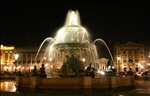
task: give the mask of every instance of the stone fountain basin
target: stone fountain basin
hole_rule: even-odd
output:
[[[54,47],[58,50],[65,50],[72,49],[79,50],[77,49],[82,50],[89,50],[90,46],[90,44],[86,43],[73,42],[69,42],[67,43],[59,43],[54,45]]]

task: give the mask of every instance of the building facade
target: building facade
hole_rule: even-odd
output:
[[[52,69],[51,68],[52,62],[53,64],[55,60],[51,58],[44,58],[44,50],[46,49],[42,48],[39,52],[37,57],[38,47],[22,47],[18,48],[13,46],[5,46],[1,45],[0,48],[1,52],[0,53],[0,65],[1,72],[11,72],[11,73],[20,71],[23,72],[28,72],[32,71],[35,65],[37,65],[36,66],[38,70],[41,68],[41,64],[44,63],[47,71],[47,72]],[[150,70],[150,44],[148,43],[145,44],[141,43],[128,42],[122,44],[118,43],[113,46],[114,50],[114,56],[115,66],[114,66],[117,70],[119,72],[131,71],[135,72],[139,71]],[[98,60],[97,59],[97,63],[96,67],[100,70],[107,70],[108,68],[106,67],[108,60],[107,58],[102,58]],[[57,60],[59,60],[58,58]],[[84,60],[83,62],[85,62]]]
[[[150,70],[150,43],[145,43],[145,50],[144,48],[145,52],[145,56],[146,66],[147,64],[146,69]]]
[[[114,58],[116,67],[118,72],[124,72],[131,71],[135,72],[147,70],[149,68],[148,61],[149,63],[150,54],[150,50],[148,46],[149,45],[146,45],[142,43],[126,42],[128,43],[124,43],[122,44],[118,43],[113,46],[114,48]]]
[[[0,69],[1,67],[1,72],[7,72],[11,73],[18,72],[22,71],[20,72],[24,73],[31,73],[31,72],[36,64],[37,69],[40,70],[42,64],[46,64],[45,65],[46,72],[50,72],[51,69],[52,71],[52,67],[51,65],[58,65],[53,63],[56,61],[59,62],[60,56],[56,56],[59,58],[55,59],[51,58],[46,58],[42,57],[44,56],[45,49],[44,48],[38,52],[38,47],[19,47],[19,48],[12,46],[5,46],[1,45],[1,51],[0,55],[1,59],[0,57],[1,64]],[[107,65],[107,63],[109,59],[103,58],[101,58],[96,61],[96,64],[98,64],[93,66],[95,66],[99,69],[97,70],[108,70]],[[85,58],[81,61],[83,61],[85,65],[86,63],[86,62]],[[56,66],[52,66],[54,67]],[[38,53],[38,56],[37,54]]]
[[[5,46],[1,45],[0,49],[1,48],[0,58],[1,66],[0,65],[1,69],[1,72],[7,72],[11,73],[20,71],[23,72],[29,72],[33,69],[35,64],[36,64],[36,65],[38,69],[40,68],[43,61],[43,53],[44,55],[43,51],[40,51],[36,60],[35,59],[38,49],[38,47],[30,47],[16,48],[13,46]]]

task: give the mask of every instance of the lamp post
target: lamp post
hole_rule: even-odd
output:
[[[50,63],[50,74],[52,70],[51,69],[52,69],[52,65],[51,64],[52,58],[49,58]]]
[[[82,61],[83,61],[83,65],[85,61],[85,58],[82,58]],[[84,66],[85,66],[85,65]]]
[[[16,63],[15,64],[15,74],[17,72],[18,60],[19,54],[16,54],[14,55]]]
[[[83,63],[85,62],[85,58],[82,59]]]
[[[148,58],[149,64],[150,62],[150,56],[149,54]]]
[[[118,71],[120,74],[120,59],[122,58],[118,57],[117,58],[117,59]]]
[[[148,60],[147,68],[149,71],[150,67],[150,55],[149,53]]]

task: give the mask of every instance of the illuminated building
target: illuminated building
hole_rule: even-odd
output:
[[[145,55],[146,65],[146,69],[149,69],[150,71],[150,43],[145,43]]]
[[[139,71],[143,71],[147,69],[148,68],[147,66],[148,58],[150,50],[148,50],[148,49],[145,44],[141,43],[127,42],[128,43],[120,44],[118,43],[114,45],[114,59],[116,63],[116,66],[117,64],[119,69],[120,67],[120,72],[131,71],[135,72]],[[119,58],[119,59],[116,58],[120,57]],[[145,49],[146,47],[147,49]]]
[[[0,56],[1,66],[0,65],[1,69],[1,72],[8,72],[12,73],[15,72],[15,68],[16,69],[18,73],[18,71],[25,72],[29,72],[35,67],[33,67],[36,63],[37,68],[41,67],[42,59],[43,55],[42,51],[40,52],[36,62],[35,63],[35,58],[38,48],[39,47],[26,47],[16,48],[13,46],[5,46],[1,45],[1,52]],[[16,53],[18,56],[16,61],[15,57]]]
[[[14,46],[6,46],[8,47],[1,45],[0,48],[1,52],[0,53],[0,63],[1,61],[0,65],[1,64],[0,68],[1,66],[1,71],[12,71],[15,66],[14,67],[13,61],[14,63],[14,59],[13,55],[15,50]]]
[[[18,71],[25,72],[29,72],[33,69],[35,64],[36,64],[38,71],[41,66],[42,63],[44,63],[46,68],[49,65],[45,62],[47,62],[44,57],[43,59],[44,52],[44,48],[41,50],[38,56],[36,61],[35,62],[35,57],[37,53],[38,49],[38,47],[22,47],[18,48],[13,46],[5,46],[1,45],[0,48],[1,52],[0,53],[0,64],[1,72],[11,72],[11,73],[15,72],[15,68]],[[135,72],[136,71],[140,71],[150,69],[150,44],[146,43],[146,44],[130,42],[125,43],[121,44],[118,43],[113,46],[114,48],[114,55],[115,67],[121,72],[128,71],[130,70]],[[100,64],[98,68],[105,68],[105,66],[101,65],[103,63],[98,63]],[[15,54],[17,54],[19,55],[17,59],[15,59]],[[52,62],[52,60],[49,61]],[[102,66],[104,67],[99,67]]]

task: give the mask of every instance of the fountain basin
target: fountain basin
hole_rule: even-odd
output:
[[[89,76],[85,76],[81,78],[42,78],[35,76],[30,77],[20,76],[16,76],[16,84],[17,90],[27,89],[28,90],[32,89],[36,90],[43,89],[93,89],[97,88],[95,89],[113,88],[123,87],[130,86],[134,84],[134,76],[128,76],[124,77],[120,76],[101,77],[97,78],[92,78]]]
[[[88,50],[90,47],[91,46],[87,43],[83,43],[73,42],[69,43],[71,42],[67,43],[59,43],[54,45],[55,48],[60,51],[65,50],[75,49],[76,50]]]

